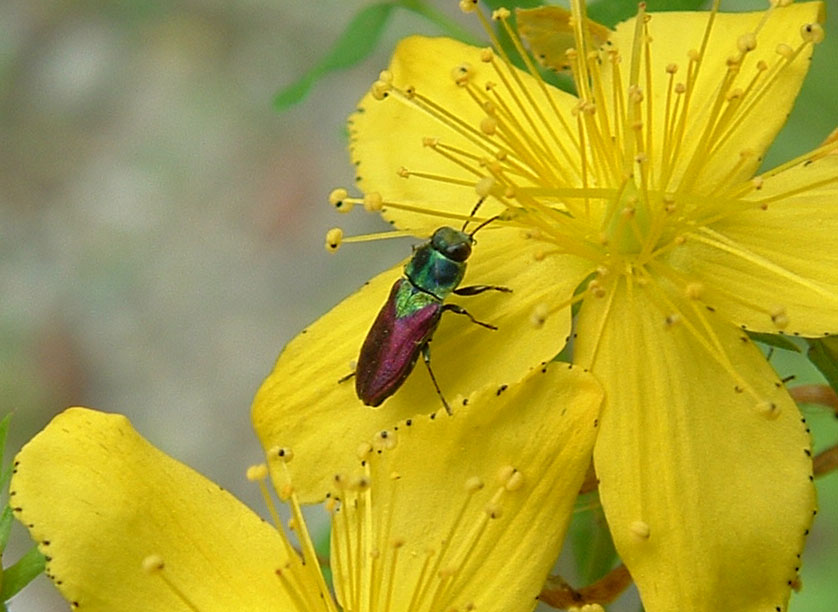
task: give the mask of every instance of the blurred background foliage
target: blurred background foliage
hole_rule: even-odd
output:
[[[139,430],[156,445],[205,474],[261,512],[260,496],[242,477],[245,467],[261,457],[249,423],[250,400],[281,349],[297,332],[377,272],[396,264],[408,251],[407,241],[387,241],[350,246],[332,257],[322,249],[325,230],[339,223],[349,235],[385,228],[375,217],[360,213],[337,218],[326,201],[331,188],[353,184],[346,150],[345,118],[383,67],[396,41],[406,34],[455,32],[482,40],[475,22],[459,13],[455,0],[430,0],[421,4],[437,14],[437,26],[416,10],[391,10],[366,60],[348,69],[322,75],[303,102],[278,113],[273,106],[275,95],[319,65],[354,15],[375,3],[352,0],[180,0],[3,0],[0,13],[0,413],[15,411],[7,456],[67,405],[80,404],[128,415]],[[826,41],[820,46],[796,109],[765,164],[771,166],[814,147],[838,124],[838,26],[828,20]],[[804,557],[803,591],[793,599],[793,612],[834,612],[838,598],[838,477],[820,479],[821,510]],[[42,577],[12,602],[13,612],[67,609]],[[824,409],[804,407],[819,450],[838,441],[836,420]],[[821,378],[802,357],[776,350],[773,358],[779,370],[804,382]],[[725,10],[761,9],[766,1],[725,0]],[[591,540],[582,524],[574,541],[582,548]],[[630,596],[613,609],[638,610],[638,602]],[[829,11],[838,20],[838,0],[827,0]],[[584,521],[597,523],[596,512],[580,511]],[[16,545],[21,552],[28,544],[22,535]]]

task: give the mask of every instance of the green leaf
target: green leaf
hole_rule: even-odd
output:
[[[595,21],[612,28],[617,24],[636,15],[638,2],[634,0],[602,0],[598,2],[589,4],[587,8],[588,17]],[[691,11],[701,9],[705,4],[704,0],[647,0],[646,5],[647,12],[677,11]]]
[[[315,82],[327,73],[353,66],[367,57],[375,48],[393,9],[400,5],[396,2],[384,2],[368,6],[356,14],[335,42],[326,56],[314,67],[294,83],[278,93],[274,100],[274,106],[279,110],[284,110],[302,100]]]
[[[770,346],[784,350],[801,353],[802,349],[793,341],[787,337],[780,335],[747,331],[746,333],[751,340]]]
[[[493,0],[484,0],[485,5],[492,10],[495,10],[499,8],[506,8],[513,12],[515,8],[535,8],[549,3],[540,0],[519,0],[515,1]]]
[[[828,383],[834,390],[838,391],[838,337],[831,337],[819,339],[806,339],[809,346],[807,356],[810,361],[823,375]]]
[[[572,550],[576,565],[582,584],[586,585],[591,584],[605,575],[613,568],[617,559],[617,555],[601,506],[598,506],[589,512],[579,512],[572,520],[571,536]],[[596,499],[595,495],[590,499]]]
[[[0,600],[5,602],[10,599],[41,573],[45,570],[45,557],[38,551],[37,546],[33,546],[30,550],[13,565],[3,570],[2,585],[0,589]]]
[[[0,554],[5,550],[11,530],[13,522],[13,513],[10,506],[7,504],[0,515]]]

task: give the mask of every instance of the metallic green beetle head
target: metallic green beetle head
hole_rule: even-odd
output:
[[[432,248],[452,261],[459,262],[463,262],[467,260],[471,253],[473,240],[471,236],[463,232],[447,226],[444,226],[437,229],[431,239]]]

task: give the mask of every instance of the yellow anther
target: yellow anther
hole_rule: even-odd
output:
[[[470,13],[475,11],[479,0],[460,0],[459,5],[460,10],[464,13]]]
[[[332,497],[328,497],[324,502],[324,508],[330,515],[335,513],[338,507],[338,503],[336,499]]]
[[[677,313],[673,313],[665,316],[665,323],[667,327],[671,327],[677,325],[681,320],[681,315]]]
[[[507,491],[515,491],[519,489],[523,486],[524,482],[523,474],[517,470],[509,477],[504,486]]]
[[[451,76],[455,83],[459,86],[463,86],[467,85],[473,73],[473,69],[469,63],[464,63],[452,69]]]
[[[629,528],[633,536],[641,540],[645,540],[649,539],[650,535],[650,526],[644,521],[637,520],[631,523]]]
[[[674,92],[677,94],[684,94],[686,90],[686,85],[683,83],[677,83],[674,87]]]
[[[388,70],[382,70],[379,74],[379,80],[385,83],[392,84],[393,80],[393,74]]]
[[[444,580],[453,577],[457,572],[457,568],[453,566],[448,566],[440,569],[437,573],[439,578]]]
[[[789,318],[786,312],[784,307],[780,306],[776,306],[770,310],[770,316],[772,321],[778,329],[785,329],[789,324]]]
[[[484,486],[483,480],[476,476],[474,476],[467,479],[465,485],[465,490],[469,493],[473,493],[481,490]]]
[[[353,202],[347,200],[348,196],[347,190],[342,188],[336,188],[329,193],[329,202],[334,208],[340,212],[350,212],[354,206]]]
[[[392,548],[396,549],[401,548],[406,544],[405,540],[401,538],[396,538],[392,540],[390,544]]]
[[[764,184],[764,179],[765,178],[757,176],[759,177],[754,177],[751,181],[752,184],[755,190],[761,190]]]
[[[737,46],[740,52],[747,53],[755,49],[757,45],[757,41],[756,36],[753,32],[749,32],[740,36],[737,40]]]
[[[817,44],[823,41],[825,34],[821,25],[817,23],[813,23],[809,24],[806,24],[801,27],[801,35],[804,41]]]
[[[489,136],[494,135],[497,129],[497,121],[494,117],[488,116],[483,118],[480,124],[480,128],[483,133]]]
[[[509,10],[503,7],[501,7],[492,12],[492,20],[505,20],[509,18],[511,14]]]
[[[492,177],[484,177],[475,184],[475,191],[479,197],[484,198],[489,196],[495,184],[495,179]]]
[[[364,442],[359,445],[356,451],[356,455],[359,459],[364,460],[372,453],[373,449],[372,445],[368,442]]]
[[[156,553],[145,557],[142,561],[142,568],[144,572],[151,574],[159,571],[163,569],[165,565],[162,557]]]
[[[685,291],[685,295],[690,299],[696,300],[701,299],[705,289],[703,284],[699,282],[691,282],[686,286]]]
[[[517,471],[513,466],[509,465],[505,465],[498,470],[497,478],[500,484],[504,486]]]
[[[409,178],[410,174],[410,172],[406,167],[402,166],[397,170],[397,175],[403,178]]]
[[[594,279],[589,282],[588,287],[588,291],[592,293],[594,297],[602,298],[606,296],[606,292],[601,282],[597,279]]]
[[[492,48],[483,48],[480,53],[480,58],[482,62],[488,63],[494,60],[494,52]]]
[[[342,243],[343,235],[343,230],[340,228],[332,228],[326,233],[325,247],[328,252],[336,252]]]
[[[756,408],[759,414],[769,420],[775,420],[780,414],[781,410],[778,404],[774,402],[764,400],[757,403]]]
[[[381,80],[376,80],[373,84],[370,91],[374,99],[379,100],[383,100],[391,89],[392,85],[391,84]]]
[[[366,211],[371,212],[375,212],[380,211],[383,207],[383,198],[379,192],[371,192],[364,195],[363,204]]]
[[[494,175],[499,174],[502,170],[501,164],[497,160],[484,158],[481,162],[481,165],[485,167]]]
[[[349,486],[350,490],[357,492],[362,492],[367,490],[370,486],[370,480],[365,476],[361,476],[353,479]]]
[[[490,502],[485,506],[484,510],[488,516],[492,519],[497,519],[503,516],[503,512],[502,508],[499,504]]]
[[[793,49],[788,45],[784,43],[779,43],[776,48],[776,52],[783,57],[788,60],[792,59],[794,55]]]
[[[262,464],[255,465],[248,467],[246,473],[246,477],[250,482],[261,481],[267,479],[268,473],[267,467],[264,463]]]
[[[439,139],[434,137],[423,137],[422,144],[424,147],[435,148],[439,145]]]
[[[372,444],[375,450],[391,450],[397,446],[397,435],[395,431],[386,430],[378,431],[373,438]]]
[[[543,326],[549,314],[549,309],[547,305],[543,303],[536,306],[533,310],[530,317],[530,322],[534,327],[539,328]]]
[[[666,72],[669,74],[673,74],[677,73],[678,69],[678,68],[677,64],[673,63],[669,63],[666,68]]]
[[[342,201],[348,197],[348,193],[346,189],[340,188],[336,188],[330,192],[329,197],[329,201],[331,205],[335,206],[339,206]]]
[[[281,461],[285,463],[289,462],[293,459],[294,455],[292,448],[287,447],[273,446],[268,452],[269,457],[276,457]]]
[[[763,60],[761,60],[757,63],[756,68],[759,72],[763,72],[767,70],[768,68],[768,64]]]
[[[285,501],[289,499],[293,495],[294,491],[293,487],[290,483],[286,483],[277,490],[278,497],[281,501]]]
[[[735,88],[729,91],[728,91],[725,97],[728,102],[742,97],[744,95],[744,91],[740,88]]]

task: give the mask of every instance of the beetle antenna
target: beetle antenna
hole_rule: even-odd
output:
[[[460,230],[464,232],[468,224],[473,218],[476,213],[483,203],[487,197],[484,196],[479,199],[471,211],[468,217],[465,221],[463,225],[462,230]]]
[[[502,215],[496,215],[480,223],[469,235],[470,239],[481,229],[486,226],[490,223],[498,219]]]

